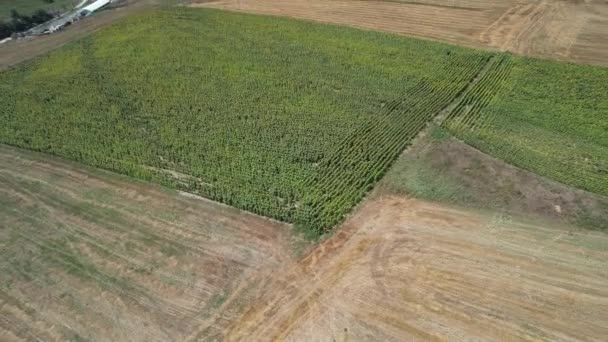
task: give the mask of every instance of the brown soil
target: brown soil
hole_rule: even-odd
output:
[[[258,291],[261,284],[253,281],[254,275],[267,274],[278,266],[293,261],[297,241],[290,237],[289,226],[208,201],[191,197],[108,173],[88,169],[49,157],[0,145],[0,340],[26,340],[61,341],[82,339],[100,341],[131,341],[182,340],[194,330],[206,328],[209,336],[222,331]]]
[[[575,1],[571,0],[496,0],[486,1],[464,0],[422,0],[398,2],[390,1],[309,0],[303,1],[271,0],[220,0],[215,2],[197,3],[193,5],[263,14],[287,16],[390,32],[448,42],[472,47],[504,50],[519,54],[547,57],[589,64],[608,65],[608,13],[608,3],[602,0]]]
[[[279,274],[267,285],[259,301],[232,325],[226,335],[226,340],[269,341],[371,341],[494,340],[599,341],[608,336],[608,272],[604,265],[608,254],[608,234],[536,226],[506,219],[502,216],[485,216],[434,204],[394,197],[385,197],[368,202],[332,237],[322,243],[306,257]]]

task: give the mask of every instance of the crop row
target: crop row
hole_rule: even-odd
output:
[[[512,67],[511,56],[507,55],[499,55],[490,60],[487,71],[483,74],[473,88],[466,93],[458,104],[449,114],[444,120],[443,125],[451,131],[456,132],[479,129],[490,122],[494,118],[486,113],[484,113],[484,109],[495,99],[497,94],[504,88],[509,86],[510,74]]]
[[[382,176],[389,166],[427,124],[431,120],[454,99],[458,92],[464,88],[487,61],[483,58],[461,61],[465,67],[452,69],[436,79],[426,79],[408,92],[406,96],[389,104],[367,125],[356,131],[330,154],[318,164],[318,172],[309,181],[311,190],[300,204],[296,222],[308,224],[317,229],[326,229],[341,221],[348,212]]]

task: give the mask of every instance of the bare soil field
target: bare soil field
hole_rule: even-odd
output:
[[[194,1],[193,6],[203,6],[262,14],[287,16],[323,22],[348,25],[366,29],[377,30],[436,40],[473,47],[510,51],[517,54],[546,57],[588,64],[608,65],[608,13],[608,3],[602,0],[507,0],[501,1],[449,0],[381,1],[312,0],[295,1],[283,0],[240,0]]]
[[[259,301],[231,326],[226,335],[226,340],[271,341],[380,341],[491,340],[602,341],[608,334],[608,270],[604,265],[608,254],[608,234],[526,223],[501,214],[486,216],[425,202],[397,197],[382,197],[368,202],[330,238],[322,243],[304,258],[276,276],[266,287]]]
[[[269,273],[278,266],[293,260],[296,247],[288,226],[205,200],[194,198],[104,172],[91,170],[49,157],[0,145],[0,341],[25,340],[54,341],[78,340],[113,341],[157,341],[182,340],[195,329],[206,328],[206,336],[222,333],[225,326],[245,308],[261,285],[251,277]]]

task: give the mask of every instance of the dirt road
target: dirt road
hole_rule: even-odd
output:
[[[605,264],[608,254],[608,235],[522,223],[501,214],[486,216],[418,201],[386,196],[367,203],[330,239],[324,242],[308,256],[288,269],[270,283],[258,303],[232,325],[226,334],[227,340],[286,341],[349,341],[372,340],[378,341],[491,340],[602,341],[608,334],[608,269]]]
[[[463,0],[364,1],[330,0],[306,0],[300,1],[278,0],[220,0],[192,5],[264,14],[286,16],[396,33],[417,37],[432,39],[471,47],[495,49],[519,54],[552,58],[590,64],[608,65],[608,11],[608,3],[602,0],[575,1],[571,0],[493,0],[489,1]]]

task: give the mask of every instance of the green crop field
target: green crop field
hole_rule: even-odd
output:
[[[497,61],[444,122],[444,126],[466,142],[483,151],[522,168],[572,186],[608,196],[608,69],[604,68],[547,61],[518,57],[503,56]]]
[[[492,56],[488,53],[425,41],[335,26],[317,24],[287,19],[230,13],[213,10],[169,9],[139,15],[27,64],[0,74],[0,142],[49,153],[188,191],[244,209],[285,221],[297,223],[319,233],[338,223],[384,173],[388,167],[425,125],[463,90]]]

